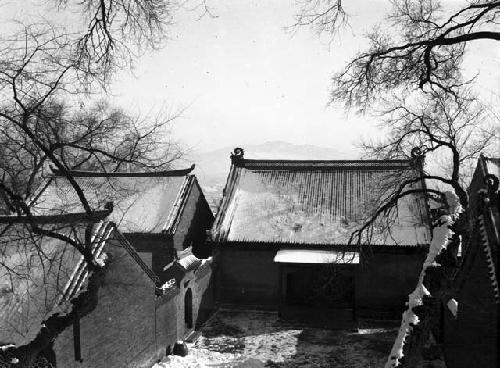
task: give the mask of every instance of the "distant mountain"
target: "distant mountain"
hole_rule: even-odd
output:
[[[215,212],[222,196],[222,191],[225,185],[230,166],[230,155],[237,145],[202,153],[192,154],[189,158],[192,162],[196,163],[195,173],[197,176],[207,199],[212,208]],[[320,147],[312,145],[301,145],[293,144],[281,141],[273,141],[257,145],[247,145],[241,146],[245,151],[245,158],[262,159],[276,159],[321,160],[349,159],[357,158],[339,151],[334,148]]]

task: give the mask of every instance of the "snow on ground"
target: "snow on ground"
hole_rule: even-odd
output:
[[[306,327],[296,323],[278,321],[276,313],[218,311],[201,330],[202,336],[193,344],[188,344],[189,352],[187,357],[169,356],[152,368],[206,368],[210,367],[239,368],[328,367],[359,368],[382,367],[396,335],[397,328],[366,328],[351,331],[347,330],[340,331]]]

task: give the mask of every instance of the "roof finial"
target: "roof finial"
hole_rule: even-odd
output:
[[[498,191],[499,187],[499,178],[494,175],[489,173],[484,176],[484,182],[487,188],[479,189],[478,193],[480,197],[483,201],[483,204],[492,205],[492,204],[500,207],[500,192]]]
[[[487,190],[490,195],[494,195],[498,191],[499,187],[499,179],[493,174],[489,173],[485,175],[484,180],[485,183],[487,187]]]
[[[417,146],[411,149],[411,159],[410,164],[415,168],[422,170],[424,165],[425,154],[428,150],[427,146],[423,145],[420,147]]]
[[[414,160],[415,159],[421,156],[425,155],[425,154],[427,151],[427,146],[423,145],[424,146],[418,147],[419,146],[412,148],[411,152],[411,156]]]
[[[235,147],[233,151],[230,156],[232,163],[241,162],[242,159],[243,161],[244,155],[244,149],[239,147]]]

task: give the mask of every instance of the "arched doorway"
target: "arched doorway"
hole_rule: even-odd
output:
[[[187,330],[192,329],[193,325],[192,301],[192,293],[191,288],[188,288],[185,293],[184,300],[184,317],[185,327]]]

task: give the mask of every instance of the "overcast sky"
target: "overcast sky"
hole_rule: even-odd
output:
[[[337,148],[342,151],[352,151],[352,143],[363,133],[376,132],[371,119],[353,116],[348,120],[341,108],[327,107],[330,78],[362,44],[362,35],[367,29],[367,25],[382,17],[388,1],[352,1],[349,7],[353,12],[351,21],[353,31],[347,31],[341,39],[331,44],[305,29],[294,35],[284,29],[293,23],[293,14],[297,9],[290,1],[246,1],[215,1],[213,11],[217,18],[205,17],[198,21],[195,13],[179,13],[176,19],[177,24],[170,29],[170,40],[163,50],[143,59],[135,72],[136,79],[125,73],[114,86],[114,92],[121,96],[116,100],[126,105],[139,107],[143,110],[156,106],[189,106],[176,125],[175,134],[186,143],[201,151],[219,147],[260,143],[268,141],[281,140],[293,143],[304,143]]]
[[[200,152],[227,146],[241,146],[279,140],[295,143],[302,143],[335,148],[349,155],[357,154],[352,144],[362,136],[367,137],[379,134],[375,118],[367,116],[346,115],[341,106],[327,107],[331,75],[342,68],[351,57],[366,44],[362,36],[373,24],[381,22],[391,3],[386,0],[351,0],[344,3],[350,16],[350,26],[331,44],[305,28],[294,35],[284,29],[292,24],[298,8],[293,0],[219,0],[210,2],[215,17],[206,16],[198,20],[199,12],[179,11],[175,16],[175,24],[169,28],[169,39],[164,48],[138,60],[133,76],[129,71],[120,72],[112,88],[115,102],[132,111],[171,110],[187,107],[181,118],[176,122],[174,131],[175,137]],[[491,42],[480,42],[475,44],[465,64],[466,71],[470,76],[481,70],[479,85],[485,98],[498,98],[500,75],[497,71],[500,58],[499,47],[491,48]],[[29,12],[40,12],[41,1],[30,1],[39,7],[20,7],[18,1],[2,2],[0,18],[25,18]],[[53,17],[54,11],[45,16]],[[451,1],[455,5],[463,2]]]

